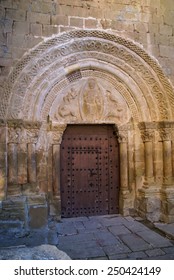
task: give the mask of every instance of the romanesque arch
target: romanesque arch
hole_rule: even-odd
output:
[[[96,30],[74,30],[48,39],[41,43],[24,56],[16,65],[2,89],[2,100],[0,106],[0,115],[2,125],[7,132],[8,136],[5,141],[7,143],[8,165],[7,187],[5,192],[5,197],[16,194],[27,195],[45,193],[52,193],[59,201],[59,168],[58,164],[61,139],[67,124],[84,124],[105,123],[114,124],[120,144],[120,155],[121,173],[120,212],[127,214],[133,209],[152,220],[160,220],[171,221],[173,216],[172,196],[172,183],[173,171],[172,152],[174,101],[174,92],[172,86],[163,73],[157,61],[151,57],[138,45],[131,41],[107,32]],[[92,99],[91,91],[97,93],[98,105]],[[92,105],[93,113],[89,112]]]
[[[172,110],[174,105],[173,96],[173,90],[169,82],[165,77],[156,61],[150,57],[147,53],[136,44],[123,38],[101,31],[93,31],[77,30],[49,39],[39,45],[28,54],[23,57],[17,64],[5,85],[3,89],[3,96],[0,113],[1,118],[21,118],[24,116],[28,119],[38,119],[37,114],[40,114],[43,104],[42,100],[48,97],[54,90],[58,94],[65,88],[75,81],[79,80],[92,75],[115,84],[116,89],[123,94],[129,105],[136,106],[138,111],[133,114],[139,113],[139,117],[140,121],[147,121],[148,114],[143,116],[144,109],[141,107],[146,107],[150,116],[151,120],[172,120]],[[39,106],[38,110],[27,110],[28,106],[34,108]],[[136,108],[131,108],[132,113]]]

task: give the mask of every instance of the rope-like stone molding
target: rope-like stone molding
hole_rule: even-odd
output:
[[[17,64],[9,78],[3,87],[3,96],[0,109],[0,118],[7,118],[7,109],[11,100],[11,96],[13,96],[13,87],[23,82],[25,86],[32,81],[34,76],[39,74],[43,65],[43,63],[38,70],[36,62],[35,67],[35,72],[30,76],[27,69],[32,65],[34,60],[38,61],[39,58],[43,57],[48,64],[50,63],[50,57],[52,58],[68,57],[73,48],[76,49],[78,44],[80,50],[83,52],[85,50],[89,52],[99,50],[99,53],[109,53],[114,57],[115,54],[122,56],[123,60],[127,60],[128,63],[132,62],[136,69],[141,72],[143,69],[147,69],[146,73],[142,72],[145,80],[149,80],[146,83],[152,87],[152,91],[159,105],[159,108],[162,120],[166,120],[167,115],[169,120],[172,119],[172,111],[174,111],[174,100],[173,89],[170,83],[163,73],[157,62],[153,59],[138,45],[131,41],[104,31],[94,30],[77,30],[59,35],[58,36],[47,40],[41,43],[28,54],[24,56],[18,64]],[[21,103],[23,99],[19,90],[18,93],[15,97],[13,105],[14,111],[19,107],[21,107]],[[53,55],[52,50],[57,48],[61,47],[56,57]],[[24,80],[23,73],[26,74]],[[65,43],[68,47],[66,49]]]

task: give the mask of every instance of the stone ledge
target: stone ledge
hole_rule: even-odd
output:
[[[161,231],[168,237],[174,239],[174,223],[169,224],[163,223],[154,223],[155,228],[156,228]]]
[[[42,245],[37,247],[29,248],[24,246],[14,247],[9,247],[4,249],[0,249],[0,260],[46,260],[70,260],[70,257],[65,253],[57,248],[56,246],[52,245]]]

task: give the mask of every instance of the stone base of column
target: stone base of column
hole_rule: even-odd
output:
[[[56,216],[57,219],[61,218],[61,199],[59,195],[56,196],[50,197],[49,198],[49,215],[52,216]]]
[[[124,191],[120,192],[119,201],[119,213],[123,215],[124,216],[132,215],[131,214],[132,210],[134,207],[134,206],[132,202],[132,197],[130,197],[130,192],[127,190],[122,190]]]
[[[155,186],[150,186],[146,184],[143,188],[139,190],[137,201],[137,206],[136,206],[138,214],[142,217],[152,222],[156,222],[161,220],[161,197],[159,187]]]
[[[48,208],[47,199],[46,195],[42,194],[36,195],[33,194],[32,196],[12,196],[2,202],[0,213],[0,220],[4,221],[8,221],[8,225],[15,224],[20,224],[21,228],[25,230],[39,229],[43,228],[43,229],[47,227],[48,217]]]
[[[166,223],[173,223],[174,221],[174,186],[170,185],[172,186],[164,186],[164,187],[161,191],[161,195],[162,211],[161,220]]]
[[[0,171],[0,201],[4,200],[6,195],[5,191],[6,187],[6,179],[2,174]]]

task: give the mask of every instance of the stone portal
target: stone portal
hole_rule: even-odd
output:
[[[133,42],[107,32],[96,30],[74,30],[46,40],[26,54],[16,66],[9,77],[8,82],[4,83],[0,111],[0,165],[1,169],[0,178],[0,218],[4,220],[19,220],[22,226],[36,228],[46,225],[48,215],[61,215],[61,197],[62,184],[60,172],[61,168],[61,148],[62,138],[68,125],[111,125],[114,129],[118,145],[120,167],[119,192],[119,213],[127,215],[135,212],[152,221],[174,222],[174,200],[173,179],[174,165],[173,161],[174,117],[174,90],[158,65],[145,51]],[[107,168],[113,167],[111,162]],[[113,207],[117,207],[116,203]]]

